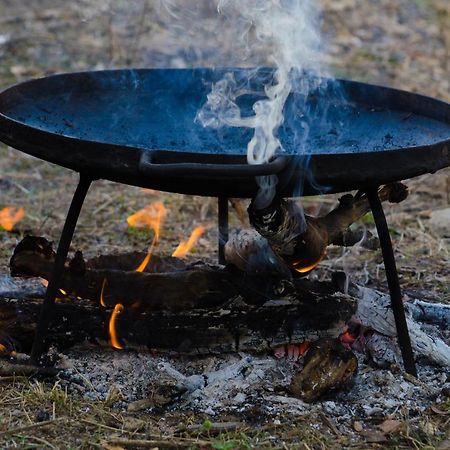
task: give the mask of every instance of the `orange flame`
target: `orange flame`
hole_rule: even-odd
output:
[[[307,273],[311,271],[318,266],[318,264],[322,261],[326,254],[325,250],[322,255],[319,257],[317,261],[312,262],[303,260],[297,261],[292,264],[292,266],[297,272],[302,273]]]
[[[111,315],[109,323],[109,334],[112,347],[116,349],[123,349],[123,345],[119,342],[116,331],[116,322],[117,316],[123,312],[124,308],[122,304],[116,304],[116,305]]]
[[[101,306],[105,307],[107,306],[104,300],[104,290],[106,286],[107,282],[107,280],[108,279],[104,278],[102,284],[100,296],[100,302]]]
[[[309,272],[315,268],[319,264],[321,260],[318,261],[312,264],[306,266],[302,266],[300,261],[293,264],[293,268],[298,272],[301,273],[305,273]]]
[[[205,232],[205,228],[202,226],[197,226],[192,232],[188,240],[186,241],[182,241],[172,255],[173,257],[184,258],[187,254],[192,248],[203,234]]]
[[[17,207],[9,206],[11,207],[6,207],[0,210],[0,227],[7,231],[12,231],[15,224],[22,220],[25,215],[25,211],[23,207]]]
[[[162,202],[156,202],[151,204],[131,215],[127,218],[127,222],[129,226],[137,228],[151,229],[157,234],[159,239],[159,230],[160,224],[164,219],[167,211]]]
[[[2,354],[6,354],[7,352],[7,350],[6,346],[0,343],[0,355]]]
[[[127,218],[127,223],[131,226],[138,228],[143,228],[152,229],[154,232],[154,237],[147,254],[143,261],[136,269],[137,272],[143,272],[149,263],[155,246],[159,243],[160,233],[160,226],[166,215],[167,211],[162,202],[156,202],[151,204],[132,215]]]

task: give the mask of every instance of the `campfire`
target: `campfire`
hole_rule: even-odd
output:
[[[326,1],[323,13],[314,0],[228,0],[108,2],[85,1],[60,6],[53,0],[23,6],[10,1],[0,34],[4,91],[0,95],[0,390],[5,407],[0,417],[0,440],[6,447],[173,448],[355,448],[423,446],[444,449],[448,442],[450,383],[450,310],[447,293],[448,179],[435,172],[450,166],[450,104],[418,93],[448,99],[445,56],[447,6],[443,0],[410,3]],[[75,173],[78,177],[70,205],[70,188]],[[322,40],[321,23],[330,37]],[[374,84],[344,78],[374,80]]]
[[[306,276],[324,259],[328,245],[351,246],[356,244],[373,249],[380,245],[371,234],[351,231],[350,226],[370,210],[368,197],[361,192],[341,198],[337,207],[321,218],[302,215],[293,201],[277,198],[267,207],[259,210],[252,201],[248,208],[250,228],[232,232],[224,247],[225,266],[184,259],[206,229],[200,225],[167,257],[158,254],[161,230],[167,211],[162,202],[153,203],[127,218],[128,226],[150,229],[153,235],[148,251],[99,256],[87,261],[79,250],[64,266],[59,287],[60,300],[54,305],[47,345],[63,349],[88,341],[120,351],[143,349],[162,352],[177,352],[184,355],[223,354],[243,351],[257,355],[267,354],[299,364],[300,369],[292,377],[288,392],[310,403],[348,384],[356,375],[359,354],[379,367],[400,367],[401,357],[395,341],[396,328],[389,298],[377,292],[348,282],[345,274],[335,273],[331,281],[310,281]],[[17,245],[10,262],[11,274],[15,277],[34,277],[45,285],[51,277],[56,255],[50,242],[42,237],[27,236]],[[438,336],[425,333],[417,322],[419,309],[427,312],[419,316],[421,320],[432,321],[434,316],[448,320],[448,307],[412,302],[408,307],[412,346],[417,355],[444,366],[450,364],[450,348]],[[18,352],[30,353],[34,332],[26,324],[37,321],[40,303],[23,300],[16,304],[7,304],[10,325],[2,331],[9,341],[1,346],[2,354],[14,359]],[[400,202],[407,197],[405,185],[393,184],[382,188],[378,194],[381,201]],[[242,202],[236,199],[232,203],[238,213],[242,211]],[[14,370],[29,372],[31,366],[14,366]]]

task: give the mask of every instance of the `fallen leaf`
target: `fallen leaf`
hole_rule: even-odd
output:
[[[121,446],[111,445],[109,445],[106,441],[102,441],[101,443],[101,447],[105,450],[125,450],[125,448]]]
[[[430,408],[434,413],[438,415],[442,415],[447,416],[445,415],[450,415],[450,411],[445,411],[438,408],[437,406],[433,405]]]
[[[146,423],[144,420],[132,417],[125,417],[123,421],[123,428],[128,431],[136,432],[141,430],[146,427]]]
[[[368,443],[379,443],[386,442],[387,438],[385,434],[381,432],[373,430],[366,430],[361,432],[361,435],[365,438]]]
[[[403,423],[397,420],[390,419],[386,420],[377,426],[382,432],[388,434],[396,431],[401,425]]]

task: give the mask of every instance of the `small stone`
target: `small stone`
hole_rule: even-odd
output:
[[[233,401],[238,404],[239,404],[243,403],[246,399],[246,395],[243,393],[239,393],[234,397]]]
[[[47,411],[43,410],[39,410],[36,415],[35,418],[36,422],[42,422],[50,420],[50,413]]]
[[[359,433],[360,432],[363,430],[363,426],[361,422],[357,421],[356,420],[353,424],[353,429],[357,432]]]

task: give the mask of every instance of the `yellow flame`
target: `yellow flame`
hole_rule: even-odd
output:
[[[122,304],[116,304],[116,305],[111,315],[109,323],[109,332],[111,344],[113,348],[118,349],[123,349],[122,345],[119,341],[117,337],[116,328],[116,322],[117,316],[123,312],[124,308]]]
[[[101,306],[105,307],[107,306],[104,300],[104,291],[107,283],[107,279],[105,277],[102,282],[102,284],[100,296],[100,302]]]
[[[152,229],[154,233],[154,236],[151,244],[146,256],[139,266],[136,269],[137,272],[143,272],[150,262],[154,248],[159,242],[161,225],[166,215],[167,211],[162,202],[156,202],[151,204],[132,215],[127,218],[127,223],[131,226],[139,228],[145,228]]]
[[[65,290],[61,289],[58,290],[64,295],[67,296],[67,292]]]
[[[192,248],[203,234],[205,232],[205,228],[202,226],[197,226],[192,232],[188,240],[186,241],[182,241],[172,255],[173,257],[184,258],[187,254]]]
[[[4,230],[8,231],[12,231],[15,224],[22,220],[25,215],[25,211],[23,207],[19,207],[9,206],[11,207],[6,207],[0,210],[0,225]]]

